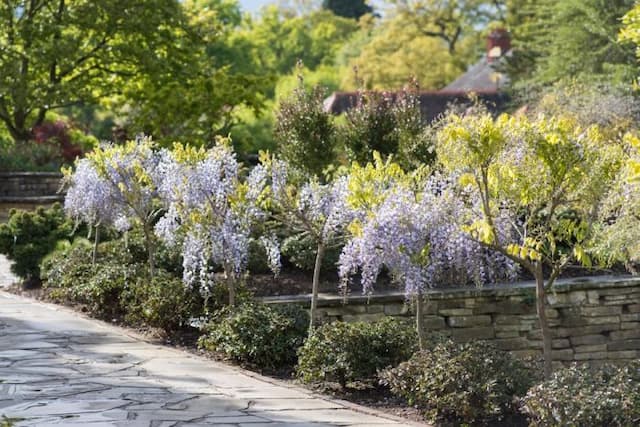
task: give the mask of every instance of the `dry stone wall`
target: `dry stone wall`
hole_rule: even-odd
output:
[[[6,220],[11,209],[33,209],[39,206],[49,206],[56,202],[63,201],[63,195],[59,192],[61,184],[62,175],[60,173],[46,172],[0,172],[0,223]]]
[[[549,294],[547,313],[553,336],[553,355],[555,364],[586,361],[597,364],[607,361],[619,362],[640,357],[640,278],[626,277],[592,277],[560,281]],[[498,347],[522,357],[541,355],[542,341],[535,309],[535,294],[532,282],[511,285],[474,289],[453,289],[429,291],[425,308],[425,325],[431,331],[448,336],[457,341],[490,340]],[[352,296],[345,301],[343,297],[326,295],[320,298],[318,311],[325,321],[341,320],[346,321],[373,321],[386,316],[409,317],[413,315],[410,305],[405,304],[404,296],[398,292],[368,297]],[[266,298],[265,302],[273,304],[293,303],[298,304],[308,304],[308,296]]]

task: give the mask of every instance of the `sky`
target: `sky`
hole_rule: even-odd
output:
[[[247,11],[253,12],[257,11],[264,5],[275,2],[272,0],[240,0],[240,3],[243,9]]]
[[[238,0],[243,10],[253,13],[258,12],[262,6],[269,4],[273,4],[277,3],[277,0]],[[385,2],[381,0],[376,0],[369,3],[372,4],[376,4],[380,5]]]

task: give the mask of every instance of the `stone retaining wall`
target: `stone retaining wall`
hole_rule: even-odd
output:
[[[554,360],[556,364],[577,361],[589,361],[596,364],[606,361],[623,361],[640,357],[640,278],[607,276],[576,279],[559,282],[548,296],[549,307],[547,312],[553,336]],[[439,291],[430,291],[425,306],[425,324],[428,329],[451,337],[461,342],[479,339],[491,340],[500,348],[522,357],[541,354],[542,342],[535,309],[535,291],[532,283],[520,283],[515,285],[491,287],[479,289],[451,289]],[[320,298],[318,313],[326,321],[340,320],[347,321],[373,321],[386,316],[412,317],[412,308],[405,303],[403,294],[390,293],[369,297],[351,296],[344,305],[343,297],[324,295]],[[264,298],[265,302],[272,304],[295,303],[309,306],[309,296]]]
[[[0,222],[6,221],[8,214],[11,209],[34,209],[39,206],[49,206],[56,202],[62,202],[64,195],[59,193],[62,176],[60,173],[48,172],[0,172]]]

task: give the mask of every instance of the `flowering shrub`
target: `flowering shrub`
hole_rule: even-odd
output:
[[[406,399],[410,405],[415,405],[426,413],[427,419],[454,420],[465,423],[476,423],[489,421],[516,412],[515,397],[524,395],[532,383],[532,377],[525,365],[506,352],[500,351],[488,343],[480,342],[464,344],[456,344],[450,341],[445,341],[437,344],[431,349],[418,352],[412,356],[410,360],[381,373],[381,383],[390,387],[393,393]]]
[[[299,378],[305,383],[319,383],[338,382],[343,388],[351,381],[370,381],[375,378],[377,371],[396,364],[409,358],[415,349],[416,341],[415,332],[406,323],[390,318],[386,318],[380,321],[372,323],[359,322],[351,323],[339,322],[323,325],[316,329],[299,350],[299,358],[296,370]]]
[[[530,418],[531,426],[557,426],[561,425],[580,426],[628,426],[637,425],[640,419],[640,363],[636,361],[625,366],[618,367],[607,365],[597,369],[590,368],[586,365],[576,365],[555,372],[550,379],[531,388],[523,399],[523,410]]]
[[[245,273],[247,267],[252,225],[265,216],[258,203],[266,174],[259,166],[253,169],[246,183],[241,182],[239,175],[240,166],[230,145],[221,140],[212,150],[196,149],[186,146],[176,145],[172,152],[165,153],[160,166],[163,178],[159,186],[160,194],[167,208],[167,213],[155,226],[156,233],[169,245],[180,244],[182,248],[184,280],[187,285],[199,284],[203,294],[209,293],[215,283],[214,268],[223,268],[229,292],[230,305],[235,304],[235,286]]]

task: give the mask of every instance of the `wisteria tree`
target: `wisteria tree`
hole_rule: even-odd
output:
[[[231,306],[236,305],[236,285],[242,278],[246,269],[251,229],[256,222],[265,216],[259,204],[265,186],[266,170],[260,166],[254,168],[244,184],[240,178],[240,166],[228,140],[219,140],[215,147],[209,150],[176,144],[171,152],[166,152],[161,167],[163,179],[159,186],[160,193],[167,206],[167,213],[156,225],[155,232],[169,244],[181,243],[182,247],[185,284],[199,283],[206,297],[215,282],[215,268],[223,268]]]
[[[81,159],[76,162],[75,170],[69,169],[65,170],[65,185],[67,189],[64,205],[65,213],[77,222],[85,222],[94,233],[94,244],[92,256],[94,265],[97,258],[97,249],[100,237],[99,230],[101,225],[113,225],[120,217],[124,216],[121,204],[117,203],[117,198],[107,181],[101,177],[91,161],[87,159]]]
[[[437,156],[445,170],[459,176],[458,185],[470,194],[466,202],[470,215],[467,219],[466,231],[471,238],[517,263],[525,269],[536,279],[536,307],[543,339],[544,372],[547,379],[552,370],[552,339],[546,312],[546,293],[566,266],[576,261],[589,266],[591,262],[587,252],[590,237],[599,220],[598,210],[621,165],[621,152],[619,144],[605,140],[597,127],[582,128],[570,119],[540,117],[535,120],[519,117],[502,116],[495,120],[488,114],[463,116],[451,115],[446,119],[437,135]]]
[[[133,224],[138,223],[143,229],[150,273],[153,277],[155,273],[155,240],[153,230],[153,226],[162,212],[158,202],[157,184],[162,180],[158,167],[161,154],[150,137],[143,137],[130,141],[123,145],[105,145],[97,148],[91,153],[86,158],[105,186],[101,188],[104,194],[94,194],[90,196],[98,198],[85,206],[90,212],[92,208],[101,210],[100,214],[103,218],[108,217],[119,231],[128,230]],[[103,200],[106,204],[100,207],[92,204],[101,202],[100,198],[109,196]]]
[[[423,306],[425,290],[436,285],[462,285],[473,283],[477,285],[515,277],[517,270],[515,264],[502,255],[486,248],[466,235],[455,220],[465,217],[465,205],[449,183],[437,173],[423,181],[417,176],[398,175],[394,178],[384,179],[384,170],[393,170],[390,164],[378,164],[377,168],[369,168],[370,173],[377,170],[379,178],[367,182],[382,184],[376,186],[379,192],[361,192],[353,202],[369,199],[369,204],[357,203],[367,210],[350,227],[353,236],[344,248],[340,258],[339,273],[344,286],[348,286],[351,277],[359,271],[364,293],[372,293],[379,275],[384,268],[389,272],[393,280],[403,286],[407,300],[414,299],[416,303],[416,326],[420,349],[424,349],[426,344]],[[352,191],[358,191],[361,186],[351,186]]]
[[[351,222],[351,211],[346,203],[347,183],[346,178],[339,178],[328,184],[320,184],[314,179],[305,182],[288,164],[280,160],[263,155],[261,164],[269,171],[270,179],[270,212],[272,217],[278,225],[283,227],[290,232],[311,238],[316,246],[312,286],[310,314],[310,334],[317,323],[317,305],[320,276],[324,255],[327,248],[338,243],[346,225]],[[277,243],[272,240],[268,252],[276,255],[279,251]],[[274,255],[270,255],[270,259],[274,259]]]

